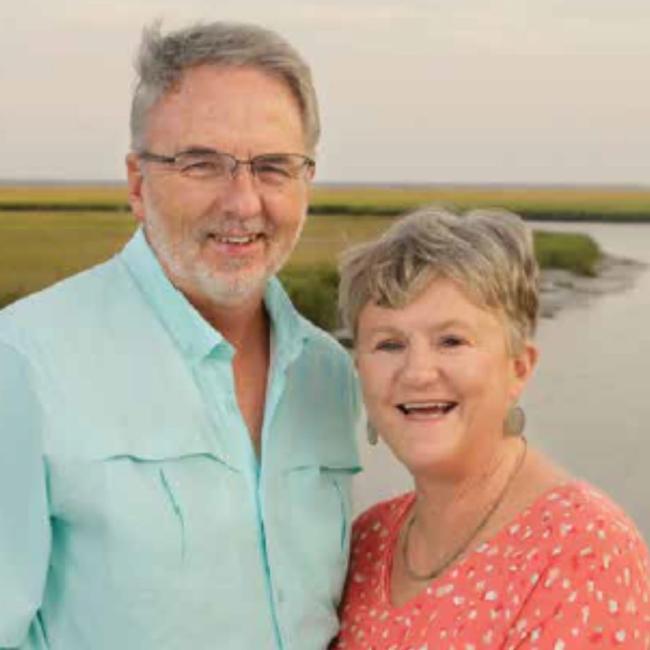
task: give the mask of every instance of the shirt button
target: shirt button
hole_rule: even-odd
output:
[[[282,589],[278,589],[277,592],[277,600],[279,604],[283,604],[285,601],[285,594],[283,590]]]

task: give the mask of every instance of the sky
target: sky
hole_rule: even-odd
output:
[[[650,184],[650,2],[643,0],[245,0],[224,3],[212,0],[26,0],[1,3],[0,15],[0,180],[123,180],[123,157],[128,148],[128,111],[134,76],[132,63],[143,25],[162,18],[164,31],[198,21],[229,20],[258,23],[281,33],[299,49],[312,67],[321,107],[323,135],[318,151],[318,180],[325,182],[583,184]]]

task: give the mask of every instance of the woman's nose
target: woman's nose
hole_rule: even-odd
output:
[[[412,349],[406,356],[401,375],[404,382],[413,385],[425,385],[437,381],[439,374],[439,369],[437,357],[433,352],[427,349]]]

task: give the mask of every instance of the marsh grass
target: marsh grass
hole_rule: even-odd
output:
[[[435,203],[461,211],[483,207],[500,207],[509,209],[528,218],[568,220],[637,219],[650,220],[650,189],[558,187],[474,187],[470,186],[388,187],[332,187],[322,186],[314,191],[314,207],[322,212],[345,213],[352,211],[368,214],[383,210],[388,215],[421,205]]]
[[[594,240],[586,235],[578,233],[559,233],[544,231],[536,231],[534,235],[535,253],[541,268],[555,268],[568,270],[578,275],[594,277],[598,272],[598,266],[602,259],[602,253]]]
[[[107,259],[119,250],[131,236],[136,226],[130,213],[121,211],[101,212],[81,211],[0,211],[0,306],[6,305],[21,297]],[[375,237],[385,230],[392,221],[389,217],[337,215],[322,216],[314,215],[308,219],[301,239],[281,276],[289,293],[300,310],[313,321],[330,330],[336,326],[337,258],[348,246]],[[595,243],[583,234],[535,233],[536,252],[543,266],[568,269],[583,275],[595,275],[600,253]]]

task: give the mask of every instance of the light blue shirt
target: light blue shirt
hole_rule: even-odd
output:
[[[0,648],[67,650],[185,650],[242,649],[323,650],[338,628],[336,612],[347,564],[350,513],[349,482],[359,465],[354,442],[361,408],[349,357],[332,339],[297,314],[277,280],[270,280],[264,299],[272,321],[273,350],[262,432],[262,463],[258,462],[236,400],[232,369],[233,349],[171,285],[139,230],[121,254],[107,262],[0,311]]]

